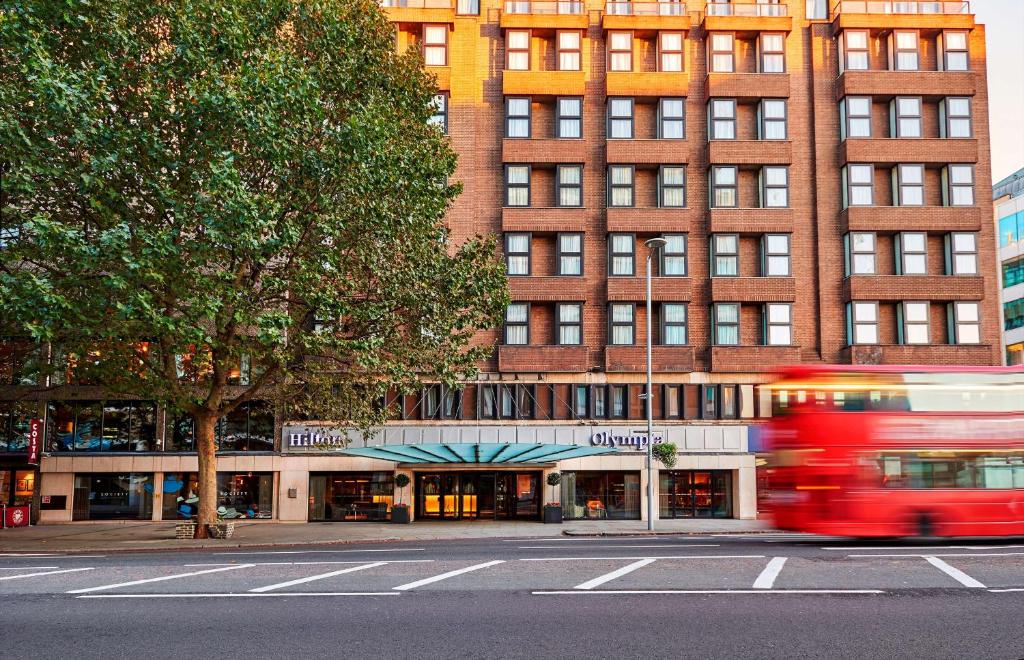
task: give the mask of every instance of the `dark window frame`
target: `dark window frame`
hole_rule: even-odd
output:
[[[506,308],[502,331],[502,345],[509,346],[525,346],[530,345],[532,332],[530,320],[532,311],[530,302],[518,301],[512,301]],[[509,343],[509,328],[516,328],[525,327],[526,333],[525,342]],[[509,321],[509,310],[514,306],[521,306],[525,307],[525,321]]]
[[[560,302],[555,304],[555,344],[561,346],[575,346],[583,344],[583,323],[584,303],[578,302]],[[562,341],[562,328],[573,328],[577,329],[578,341],[570,343]],[[573,307],[577,308],[579,312],[577,321],[564,321],[562,318],[562,310],[568,307]]]
[[[506,262],[506,273],[508,277],[523,277],[532,275],[532,232],[505,232],[504,237],[504,251]],[[526,236],[527,244],[527,249],[525,252],[519,251],[512,252],[510,245],[510,238],[513,236]],[[526,257],[526,273],[511,273],[510,260],[513,257],[523,257]]]
[[[636,345],[636,304],[627,302],[614,302],[608,304],[608,345],[613,346],[632,346]],[[629,327],[631,340],[629,343],[616,343],[614,340],[614,329],[617,327]],[[614,308],[621,307],[630,309],[630,321],[618,321],[614,320]]]
[[[636,234],[628,232],[611,232],[608,237],[608,277],[636,277]],[[628,255],[630,262],[630,268],[628,273],[615,273],[615,258],[626,258]],[[627,236],[630,238],[630,244],[631,248],[629,252],[615,250],[615,238]]]
[[[560,276],[577,277],[581,277],[585,274],[584,253],[585,247],[584,234],[581,232],[560,232],[556,234],[556,258],[557,274]],[[578,256],[580,265],[579,273],[566,273],[563,269],[562,257]],[[579,239],[579,252],[567,252],[563,250],[562,236],[577,236]]]
[[[531,206],[532,190],[532,166],[528,164],[506,164],[504,169],[505,171],[505,206],[511,208],[528,208]],[[509,173],[514,168],[524,168],[526,172],[526,183],[518,183],[512,184],[509,180]],[[510,194],[513,189],[523,189],[524,187],[526,191],[526,204],[510,204],[511,196]]]
[[[583,208],[584,204],[583,189],[583,172],[584,168],[583,164],[559,164],[556,166],[555,177],[555,206],[559,208]],[[574,188],[577,192],[578,200],[578,204],[563,204],[562,195],[563,190],[570,190]],[[574,169],[579,172],[578,183],[565,183],[562,176],[563,172],[569,169]]]

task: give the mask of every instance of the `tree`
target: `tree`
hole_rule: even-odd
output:
[[[443,218],[461,188],[450,184],[457,158],[439,129],[429,124],[434,88],[417,53],[395,53],[393,30],[374,0],[107,0],[103,2],[30,0],[5,7],[0,19],[0,138],[3,180],[0,267],[0,332],[32,339],[54,356],[39,367],[40,383],[102,383],[108,392],[150,398],[194,418],[199,458],[199,535],[216,519],[215,423],[246,402],[268,400],[311,416],[365,428],[384,419],[378,401],[390,387],[408,391],[423,382],[453,382],[474,373],[474,366],[491,348],[470,343],[477,330],[497,325],[508,296],[493,240],[477,237],[453,246]]]

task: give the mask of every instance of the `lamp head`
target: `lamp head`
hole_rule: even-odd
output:
[[[667,239],[660,237],[655,237],[647,240],[644,243],[651,251],[662,248],[667,244]]]

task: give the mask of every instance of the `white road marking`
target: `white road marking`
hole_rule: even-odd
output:
[[[55,555],[52,553],[0,553],[0,557],[19,558],[29,558],[50,557]]]
[[[311,582],[336,576],[386,565],[388,562],[376,562],[372,563],[360,565],[316,575],[256,588],[248,590],[251,593],[263,593],[301,584]]]
[[[60,566],[22,566],[20,567],[0,567],[0,570],[35,570],[58,569]]]
[[[80,568],[48,571],[9,576],[0,577],[0,581],[3,581],[34,577],[77,572],[87,571],[95,569],[90,567],[91,568]]]
[[[675,556],[613,556],[591,557],[587,556],[573,557],[520,558],[519,561],[591,561],[595,560],[656,559],[667,559],[671,560],[692,559],[763,559],[766,555],[677,555]]]
[[[949,549],[990,550],[999,550],[1011,548],[1024,548],[1024,545],[982,546],[960,545],[950,545],[948,546],[865,546],[831,547],[821,547],[822,550],[838,551],[861,550],[922,550],[941,551]]]
[[[467,573],[499,564],[504,562],[504,560],[495,560],[478,564],[444,573],[409,583],[394,587],[393,590],[398,591],[405,591]]]
[[[329,565],[342,565],[361,564],[366,563],[366,560],[338,560],[336,561],[306,561],[284,562],[249,562],[254,566],[286,566]],[[193,564],[184,564],[183,567],[231,566],[235,566],[235,563],[197,563]],[[420,559],[416,560],[387,560],[386,563],[432,563],[437,560],[432,559]]]
[[[248,598],[271,597],[324,597],[347,596],[397,596],[402,594],[391,591],[389,592],[299,592],[255,593],[217,593],[183,594],[174,593],[162,594],[104,594],[82,595],[76,597],[80,599],[139,599],[162,598]]]
[[[989,589],[988,591],[992,593],[999,593],[1020,592],[1024,592],[1024,588],[1004,588],[1000,589]]]
[[[574,589],[581,590],[590,590],[617,578],[628,574],[652,563],[656,561],[653,557],[637,561],[615,570],[580,584],[574,587]]]
[[[709,547],[721,547],[717,544],[663,544],[641,545],[618,545],[611,544],[607,545],[600,545],[588,546],[594,548],[622,548],[626,549],[635,548],[686,548]],[[519,546],[519,549],[562,549],[563,546]]]
[[[230,566],[186,573],[163,576],[159,577],[112,584],[64,592],[70,594],[76,594],[92,592],[150,583],[170,580],[239,569],[252,567],[254,564],[241,564]]]
[[[262,555],[304,554],[320,554],[343,553],[368,553],[391,552],[424,551],[424,548],[391,548],[387,549],[357,549],[335,550],[314,550],[292,551],[272,551],[250,552],[223,552],[218,554],[228,556],[243,555],[247,556]]]
[[[757,594],[884,594],[886,591],[869,589],[812,589],[764,590],[728,590],[721,590],[592,590],[586,591],[572,590],[550,591],[532,591],[532,595],[563,595],[586,594],[621,595],[652,594],[693,594],[704,595],[713,594],[734,595]]]
[[[887,558],[900,557],[917,558],[933,556],[948,557],[993,557],[1016,556],[1024,556],[1024,552],[1009,552],[1005,553],[944,553],[940,554],[932,553],[914,553],[892,554],[850,554],[846,557],[853,558],[878,557],[889,557]]]
[[[107,555],[71,555],[49,554],[0,554],[0,558],[16,559],[21,558],[36,559],[40,559],[44,558],[53,559],[82,558],[105,558]]]
[[[985,585],[972,577],[934,556],[925,556],[925,560],[929,563],[959,582],[965,587],[972,588],[986,588]]]
[[[775,581],[787,561],[787,557],[775,557],[770,560],[766,566],[756,579],[752,587],[755,589],[772,589]]]

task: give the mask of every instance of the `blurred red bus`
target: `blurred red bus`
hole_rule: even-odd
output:
[[[788,369],[770,386],[773,415],[766,431],[769,450],[771,511],[777,528],[821,534],[859,537],[936,536],[995,536],[1024,535],[1024,369],[976,368],[807,366]]]

